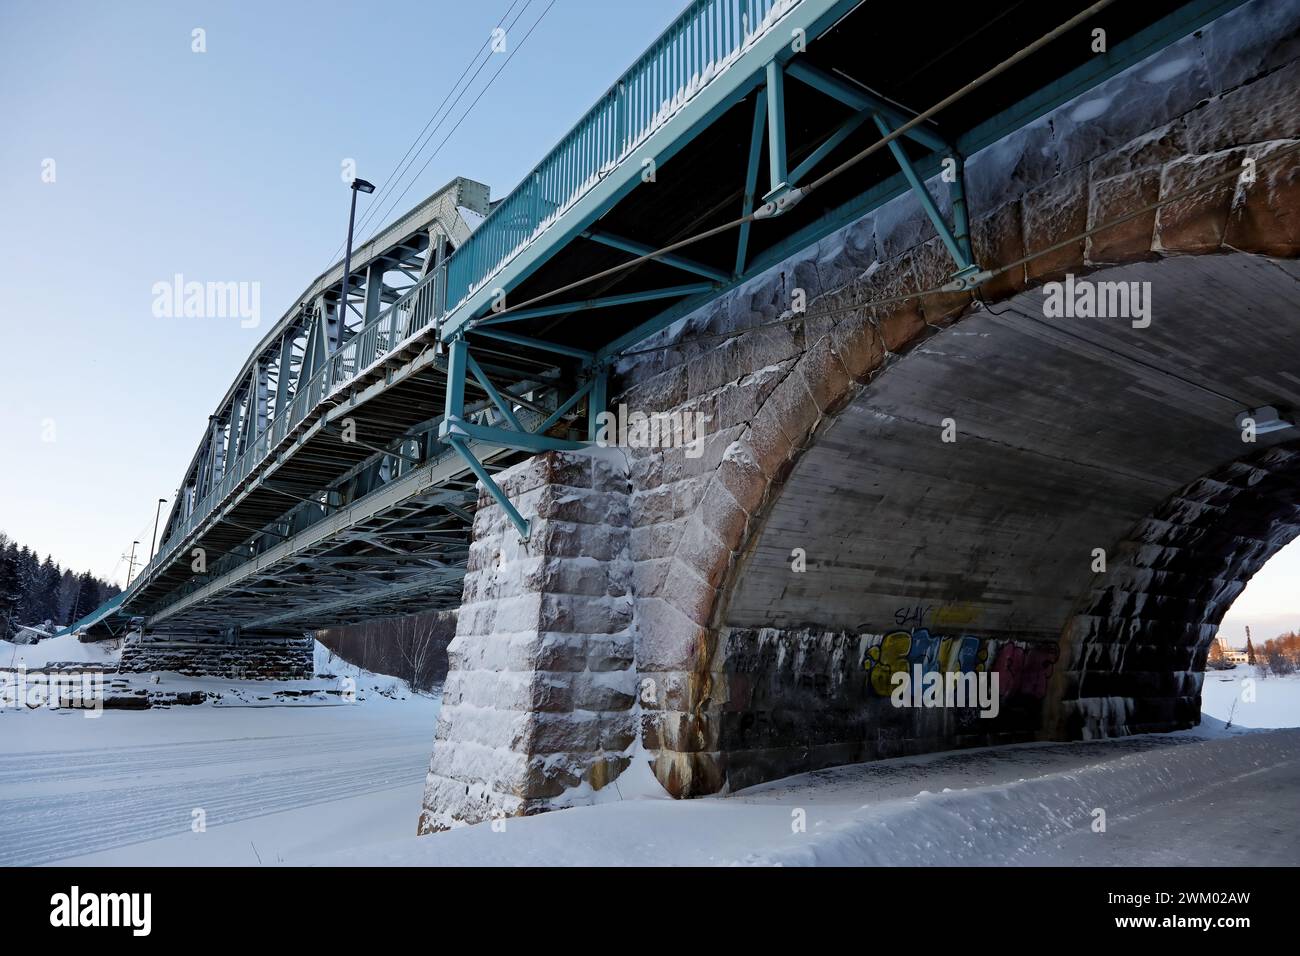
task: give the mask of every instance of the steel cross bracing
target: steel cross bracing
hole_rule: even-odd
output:
[[[657,252],[652,243],[594,228],[583,230],[581,237],[640,257],[648,257],[679,272],[710,279],[587,299],[500,309],[510,289],[499,286],[493,307],[448,336],[449,360],[445,412],[438,436],[457,450],[508,516],[523,539],[529,538],[529,524],[489,475],[478,469],[468,438],[508,445],[531,453],[580,447],[580,442],[541,434],[550,423],[534,432],[521,429],[478,366],[470,350],[469,336],[508,341],[524,349],[556,351],[557,344],[521,336],[506,337],[500,326],[551,316],[564,316],[658,300],[700,300],[748,277],[750,222],[746,221],[737,230],[733,268],[728,272],[678,254]],[[755,214],[756,191],[765,140],[771,185],[754,220],[772,218],[788,212],[802,197],[802,186],[825,159],[859,127],[872,121],[884,137],[915,116],[783,50],[763,65],[763,84],[754,92],[754,113],[740,216]],[[959,286],[980,271],[972,256],[964,181],[964,160],[957,148],[929,125],[920,125],[905,134],[931,152],[922,162],[943,167],[950,193],[951,219],[943,215],[905,148],[895,140],[888,145],[906,180],[953,259],[953,277]],[[794,170],[787,168],[792,149],[787,122],[785,83],[787,75],[850,107],[854,112],[828,133],[809,139]],[[596,353],[567,347],[564,353],[582,361],[580,382],[569,402],[588,396],[588,441],[595,441],[596,411],[604,411],[609,362],[617,352]],[[464,384],[471,374],[490,395],[507,421],[506,427],[477,426],[463,421]],[[666,311],[664,319],[653,319],[618,340],[620,348],[631,345],[662,329],[676,314]]]
[[[441,577],[460,551],[434,539],[451,527],[467,547],[475,479],[502,503],[524,538],[529,528],[491,479],[494,472],[543,449],[576,447],[595,437],[595,414],[605,408],[610,367],[623,351],[895,196],[911,191],[949,256],[955,289],[979,279],[970,241],[962,159],[1207,22],[1240,0],[1165,0],[1112,6],[1109,53],[1096,58],[1081,43],[1028,65],[999,91],[891,139],[875,160],[808,195],[809,186],[868,143],[879,142],[956,85],[943,71],[891,78],[911,65],[905,52],[876,46],[877,13],[853,0],[696,0],[508,197],[489,205],[486,187],[458,179],[355,253],[349,301],[340,309],[341,268],[321,276],[255,350],[205,429],[157,555],[114,606],[101,608],[87,622],[135,614],[161,626],[276,628],[343,620],[349,600],[364,613],[401,606],[424,586],[454,603],[454,581]],[[408,519],[407,496],[425,534],[446,553],[413,557],[366,523]],[[925,23],[940,49],[967,42],[982,15],[976,2],[956,20]],[[1052,27],[1087,2],[1067,0],[1068,10],[1022,7],[1027,32]],[[966,54],[991,64],[1008,54],[988,35]],[[460,496],[454,503],[410,482],[423,471]],[[472,231],[458,209],[489,215]],[[212,560],[201,573],[191,569],[196,548]]]

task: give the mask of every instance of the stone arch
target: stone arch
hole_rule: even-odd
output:
[[[1074,686],[1055,684],[1049,700],[1062,703],[1056,724],[1025,736],[1094,735],[1190,726],[1199,707],[1199,675],[1214,626],[1253,571],[1295,533],[1296,501],[1283,493],[1295,487],[1295,475],[1281,467],[1293,457],[1286,447],[1271,447],[1242,460],[1233,460],[1176,491],[1121,540],[1106,543],[1119,563],[1083,597],[1062,643],[1061,664],[1052,676],[1074,675]],[[781,379],[706,480],[659,588],[689,620],[681,660],[685,673],[676,683],[666,674],[666,704],[680,706],[667,722],[650,713],[647,743],[657,750],[656,772],[669,791],[684,794],[718,791],[728,784],[727,762],[720,757],[727,722],[725,672],[718,659],[730,601],[789,479],[843,411],[871,385],[906,371],[905,355],[943,331],[927,322],[902,342],[893,337],[894,316],[857,316],[828,330]],[[1115,674],[1099,665],[1106,652],[1134,644],[1135,625],[1117,605],[1122,594],[1127,609],[1148,598],[1133,589],[1171,572],[1161,563],[1191,560],[1159,557],[1192,536],[1208,547],[1245,533],[1233,523],[1274,522],[1246,547],[1202,554],[1200,562],[1232,562],[1210,581],[1185,580],[1186,596],[1151,598],[1157,602],[1205,600],[1195,644],[1187,647],[1188,660],[1159,676],[1132,674],[1125,679],[1131,692],[1154,680],[1183,682],[1159,696],[1127,696],[1094,690]],[[682,622],[642,613],[639,649],[655,648],[657,631],[683,632]],[[1175,525],[1170,520],[1191,510],[1222,519],[1218,529]],[[1135,710],[1164,713],[1162,720],[1134,717]],[[1115,272],[1114,267],[1092,270],[1100,282]],[[978,311],[946,324],[951,333]],[[1240,489],[1230,506],[1216,501]],[[656,670],[652,651],[641,667]],[[1239,259],[1225,254],[1216,265]],[[1226,418],[1222,430],[1236,437]]]
[[[727,716],[720,707],[719,635],[735,582],[780,492],[803,455],[853,399],[931,337],[984,313],[965,293],[913,299],[889,308],[853,308],[854,303],[903,294],[938,284],[947,265],[937,239],[932,238],[872,267],[851,285],[819,294],[809,311],[848,309],[842,316],[796,320],[804,340],[795,357],[752,388],[751,413],[696,492],[693,507],[671,552],[670,566],[642,589],[639,641],[643,670],[657,675],[667,689],[660,708],[643,716],[647,747],[656,752],[655,772],[670,793],[685,795],[714,792],[728,786],[728,771],[718,749]],[[984,304],[997,306],[1062,275],[1105,277],[1126,264],[1172,261],[1192,257],[1291,259],[1300,254],[1300,174],[1291,162],[1263,165],[1254,184],[1225,184],[1025,265],[984,288]],[[1079,231],[1235,167],[1247,156],[1264,157],[1295,142],[1267,140],[1196,156],[1181,155],[1145,168],[1104,175],[1118,168],[1105,162],[1086,164],[1082,173],[1023,194],[974,222],[973,237],[979,262],[1004,263]],[[688,355],[690,334],[737,331],[733,302],[696,319],[683,336],[683,352]],[[818,269],[837,257],[852,260],[853,228],[814,251]],[[752,295],[780,302],[780,289],[801,276],[797,262]],[[876,222],[874,253],[889,247]],[[759,345],[748,367],[761,365]],[[675,404],[662,394],[660,405]]]
[[[1208,651],[1224,615],[1252,577],[1283,545],[1300,535],[1300,439],[1242,457],[1179,489],[1120,541],[1105,574],[1098,574],[1062,633],[1062,666],[1054,693],[1056,734],[1074,740],[1191,726],[1199,723],[1200,692]]]
[[[725,722],[726,674],[718,668],[719,640],[731,595],[776,500],[803,455],[855,397],[933,336],[982,314],[964,293],[913,299],[886,309],[853,308],[855,304],[941,285],[951,264],[912,197],[900,197],[660,337],[662,350],[633,360],[622,369],[627,404],[647,409],[704,408],[721,438],[698,473],[672,455],[646,456],[631,470],[643,526],[632,530],[638,612],[638,667],[663,689],[657,706],[643,716],[643,738],[656,757],[655,774],[670,792],[680,795],[715,792],[730,783],[720,741]],[[1246,6],[967,160],[967,182],[976,260],[986,266],[1011,262],[1256,160],[1256,180],[1223,183],[1027,262],[982,287],[984,302],[999,304],[1066,273],[1080,276],[1142,263],[1246,254],[1293,260],[1300,253],[1300,170],[1291,159],[1268,163],[1268,156],[1293,146],[1300,123],[1300,18],[1285,6],[1264,0]],[[834,318],[811,318],[785,327],[765,325],[785,309],[791,285],[808,290],[809,310],[848,309]],[[1111,104],[1105,110],[1078,109],[1095,101]]]

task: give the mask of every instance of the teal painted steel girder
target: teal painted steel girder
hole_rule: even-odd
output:
[[[498,288],[509,291],[534,272],[558,248],[573,240],[641,183],[641,158],[652,158],[661,167],[713,121],[765,82],[766,63],[788,52],[791,30],[802,29],[811,40],[858,4],[859,0],[797,0],[775,25],[735,54],[728,66],[681,106],[674,115],[640,140],[608,173],[603,175],[538,236],[475,279],[470,292],[452,309],[443,328],[449,337],[486,312]],[[515,195],[526,191],[531,178],[526,177],[522,186],[503,201],[448,262],[468,262],[499,221]],[[700,15],[712,6],[707,0],[699,0],[679,18],[679,23]],[[574,137],[593,118],[591,113],[570,136]],[[569,138],[551,155],[558,155]]]
[[[524,518],[487,471],[468,448],[462,438],[453,435],[443,439],[456,450],[488,492],[504,510],[519,534],[521,540],[527,541],[530,531],[529,522]]]
[[[603,399],[605,376],[603,367],[572,396],[533,431],[526,430],[470,353],[464,335],[448,342],[448,373],[445,414],[438,428],[438,437],[457,452],[489,493],[504,509],[524,541],[529,537],[529,525],[469,447],[469,440],[536,453],[552,450],[571,450],[583,447],[582,443],[548,436],[543,434],[585,395],[597,388]],[[474,375],[511,427],[507,428],[479,424],[465,420],[463,404],[466,371]]]
[[[487,337],[526,347],[568,356],[590,362],[596,358],[596,354],[590,351],[491,328],[476,327],[468,330],[469,334]]]
[[[1030,94],[1025,100],[958,136],[955,143],[958,166],[962,166],[962,156],[972,155],[1183,37],[1247,1],[1243,0],[1194,0],[1168,16],[1111,47],[1047,87]],[[837,209],[832,210],[767,250],[719,292],[726,292],[845,225],[852,222],[911,188],[901,173],[870,188]],[[650,319],[597,351],[597,360],[608,360],[705,304],[707,297],[694,297]],[[969,245],[969,211],[964,200],[953,205],[957,228],[955,238]],[[942,157],[934,155],[911,163],[922,182],[940,173]]]
[[[658,262],[720,282],[728,280],[730,275],[711,267],[677,255],[656,253],[655,247],[601,231],[589,230],[582,235],[589,240],[640,256],[650,255]]]
[[[123,591],[78,620],[58,632],[55,636],[58,637],[74,633],[81,629],[92,626],[113,614],[126,598],[128,591]]]
[[[439,428],[439,438],[444,441],[460,438],[509,447],[534,453],[557,450],[578,450],[586,446],[583,442],[562,439],[527,431],[517,431],[494,426],[482,425],[460,419],[442,421]]]
[[[716,289],[717,283],[693,283],[676,286],[557,304],[523,308],[513,311],[508,310],[498,315],[491,314],[474,322],[470,327],[471,331],[499,324],[578,311],[612,307],[667,298],[691,295]]]
[[[590,392],[588,402],[588,442],[596,442],[598,430],[598,416],[606,411],[608,402],[607,396],[608,378],[607,368],[601,366],[595,370],[595,374],[590,381]]]
[[[719,291],[724,292],[740,287],[752,278],[839,228],[852,222],[911,188],[901,172],[866,191],[855,200],[827,213],[786,239],[766,249],[750,263],[745,273],[736,277]],[[612,361],[625,350],[681,319],[710,300],[711,296],[696,296],[674,305],[601,348],[595,355],[595,361]],[[939,173],[941,158],[931,157],[915,167],[924,180]]]
[[[957,264],[959,273],[969,270],[973,267],[967,250],[962,248],[954,237],[953,230],[944,218],[924,182],[916,172],[910,160],[898,139],[889,140],[888,147],[901,168],[904,175],[949,253]],[[872,117],[877,127],[883,135],[888,135],[894,131],[878,113],[873,113]],[[964,191],[956,180],[959,190]]]
[[[742,208],[742,216],[747,217],[752,213],[755,205],[759,163],[762,155],[762,139],[766,115],[766,88],[759,90],[756,94]],[[752,223],[748,219],[740,225],[733,277],[737,277],[744,273],[748,251],[748,241]]]
[[[789,174],[790,183],[796,187],[803,183],[809,172],[813,169],[844,140],[870,119],[870,113],[863,111],[850,116],[834,133],[808,156],[793,170]]]
[[[922,124],[904,134],[951,161],[953,176],[951,187],[954,206],[954,225],[950,225],[941,214],[933,197],[917,173],[902,143],[895,139],[888,141],[888,147],[956,265],[958,274],[967,274],[978,270],[973,265],[967,232],[963,168],[960,156],[948,141]],[[894,129],[910,121],[910,117],[876,97],[806,62],[792,60],[786,67],[786,72],[829,96],[859,111],[857,115],[848,119],[790,175],[790,183],[795,184],[833,149],[869,117],[884,137],[890,135]],[[769,64],[769,85],[774,74]]]
[[[774,58],[766,64],[767,122],[769,153],[770,187],[769,196],[787,187],[787,151],[785,117],[784,72],[781,62]]]
[[[565,402],[558,406],[554,412],[538,426],[531,430],[535,433],[544,433],[555,424],[576,405],[579,400],[590,392],[596,380],[592,378],[583,383]]]
[[[466,350],[465,358],[469,369],[494,404],[509,423],[514,430],[521,431],[525,430],[515,415],[513,409],[507,403],[471,354]]]
[[[461,337],[448,342],[448,364],[444,416],[446,420],[459,419],[463,415],[465,378],[468,362],[468,343]]]
[[[438,437],[458,453],[478,479],[507,512],[523,539],[528,537],[528,524],[509,501],[507,497],[461,437],[462,432],[450,430],[449,425],[460,425],[464,411],[463,404],[466,368],[473,367],[480,376],[480,381],[499,408],[504,408],[499,397],[468,352],[468,344],[463,336],[450,342],[448,349],[448,373],[444,419],[439,426]]]
[[[859,112],[874,112],[879,114],[893,126],[901,126],[913,119],[879,98],[841,79],[799,59],[789,61],[786,67],[787,74],[839,101]],[[922,124],[902,134],[937,152],[946,153],[954,149],[953,145],[936,132]]]
[[[965,187],[965,168],[964,159],[960,153],[955,153],[950,157],[954,162],[954,180],[949,184],[953,221],[953,236],[968,262],[974,261],[970,235],[969,217]]]

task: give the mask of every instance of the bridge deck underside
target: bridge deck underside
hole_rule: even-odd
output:
[[[1096,574],[1094,548],[1105,549],[1117,563],[1118,544],[1181,487],[1261,449],[1296,441],[1294,428],[1263,434],[1247,444],[1234,422],[1241,409],[1300,400],[1292,359],[1300,350],[1300,328],[1282,319],[1300,311],[1300,269],[1294,262],[1239,255],[1173,258],[1112,268],[1092,275],[1093,282],[1148,283],[1149,328],[1126,318],[1047,318],[1042,290],[1028,291],[991,311],[971,315],[916,348],[863,391],[800,461],[767,521],[727,609],[730,626],[879,633],[912,621],[917,610],[961,609],[946,626],[961,633],[1008,635],[1054,642]],[[1235,542],[1186,541],[1203,563],[1180,568],[1168,548],[1166,576],[1148,589],[1170,595],[1169,607],[1152,600],[1132,617],[1158,616],[1187,631],[1218,623],[1191,616],[1186,593],[1235,595],[1238,583],[1217,580],[1218,562],[1250,548],[1272,529],[1242,522],[1227,529]],[[808,548],[810,574],[791,576],[789,554],[797,545]],[[1186,502],[1184,517],[1215,509],[1203,502]],[[953,422],[952,442],[944,439],[943,423]]]
[[[468,536],[462,521],[445,509],[445,504],[461,505],[472,493],[471,482],[446,483],[439,490],[406,499],[321,540],[304,543],[282,559],[261,563],[208,599],[172,609],[153,625],[171,634],[189,631],[212,632],[235,626],[248,633],[293,633],[360,622],[368,619],[458,606],[468,547]]]
[[[255,556],[375,489],[362,486],[355,480],[366,466],[381,457],[372,450],[396,443],[435,417],[443,404],[446,379],[444,362],[429,350],[413,357],[414,347],[394,354],[391,363],[356,379],[355,398],[306,420],[285,440],[292,450],[280,460],[269,458],[265,470],[249,478],[226,511],[132,600],[136,607],[158,611],[206,584],[216,575],[194,570],[194,549],[202,549],[204,560],[225,570]],[[294,629],[341,625],[354,620],[456,604],[471,530],[465,514],[475,508],[474,479],[462,462],[442,479],[441,494],[404,503],[364,525],[343,529],[288,566],[277,566],[259,576],[271,582],[258,588],[251,584],[169,619],[168,627],[209,631],[237,625]],[[365,586],[340,587],[329,575],[308,572],[325,558],[340,565],[345,554],[363,559],[347,571]],[[406,453],[424,461],[448,457],[448,450],[426,433],[410,441]],[[428,591],[387,593],[422,566],[435,568]],[[406,546],[423,536],[427,554],[414,562],[386,537],[398,532]],[[506,356],[499,367],[522,377],[530,371],[528,364]],[[318,606],[315,617],[289,620],[281,611]],[[301,499],[319,499],[323,489],[331,489],[330,508]],[[418,515],[422,534],[414,536],[410,520]],[[354,441],[346,441],[343,422],[349,420]],[[407,467],[403,460],[388,456],[390,465]],[[397,518],[407,521],[401,528],[389,526]],[[354,606],[348,607],[341,597],[351,594]],[[386,380],[395,366],[404,373]],[[490,470],[504,466],[490,460]],[[366,387],[383,386],[367,394]]]
[[[1021,4],[1006,18],[1005,3],[968,3],[960,13],[931,18],[921,34],[913,29],[882,43],[883,28],[873,4],[860,6],[808,46],[798,61],[874,94],[909,116],[925,109],[1089,5],[1081,0],[1057,4]],[[735,220],[741,214],[755,112],[753,91],[700,131],[667,162],[658,161],[653,182],[641,183],[592,224],[592,229],[660,248]],[[816,235],[842,223],[846,209],[865,211],[864,194],[883,184],[888,190],[871,196],[874,203],[908,189],[889,150],[880,150],[781,216],[754,222],[748,241],[746,270],[780,261],[804,235]],[[925,127],[956,146],[977,129],[1067,73],[1098,58],[1091,50],[1090,25],[1079,27],[941,113]],[[532,337],[593,350],[615,340],[665,311],[665,302],[655,300],[590,311],[583,309],[495,326]],[[793,170],[856,113],[853,108],[789,76],[783,81],[788,170]],[[579,237],[558,250],[508,293],[507,304],[521,304],[628,260],[630,254]],[[641,292],[693,281],[686,273],[652,261],[547,300],[546,304]],[[1185,4],[1180,0],[1160,0],[1141,4],[1118,4],[1106,11],[1104,25],[1112,46]],[[684,248],[677,254],[729,276],[734,272],[737,254],[737,229],[730,229]],[[799,186],[832,169],[881,137],[872,123],[862,123],[803,176]],[[772,185],[766,138],[757,168],[758,203]],[[920,171],[931,154],[925,147],[906,138],[899,141]],[[703,292],[681,305],[693,307],[711,296]],[[935,194],[940,208],[947,208],[948,196]],[[473,347],[487,343],[471,334]]]

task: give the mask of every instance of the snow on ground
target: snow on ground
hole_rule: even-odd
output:
[[[399,678],[368,672],[340,658],[317,641],[314,648],[315,679],[308,681],[233,680],[228,678],[194,677],[168,672],[117,675],[116,668],[122,647],[118,641],[82,643],[70,635],[21,646],[0,640],[0,717],[6,716],[2,702],[11,702],[21,694],[20,669],[26,668],[28,686],[37,680],[36,675],[49,666],[84,665],[87,671],[103,671],[103,698],[149,696],[156,699],[201,694],[208,707],[279,706],[292,702],[300,706],[341,703],[377,696],[400,700],[413,694],[408,685]]]
[[[1173,861],[1143,854],[1142,847],[1171,847],[1140,838],[1156,825],[1166,838],[1166,808],[1174,799],[1198,801],[1201,808],[1251,789],[1253,803],[1278,831],[1261,830],[1247,847],[1222,846],[1212,820],[1172,845],[1179,863],[1300,864],[1300,831],[1294,794],[1280,806],[1264,798],[1300,777],[1300,730],[1207,737],[1188,733],[1075,744],[1034,744],[929,755],[837,768],[766,784],[728,797],[694,800],[640,799],[482,825],[323,855],[310,862],[337,865],[985,865],[1070,863],[1085,850],[1117,848],[1106,862],[1139,865]],[[1108,811],[1107,832],[1092,832],[1092,810],[1099,807]]]
[[[1232,727],[1255,728],[1300,727],[1300,675],[1258,678],[1257,668],[1251,665],[1239,665],[1226,671],[1206,671],[1202,689],[1202,714],[1226,722],[1231,721]]]
[[[1300,730],[1253,731],[1266,725],[1300,726],[1300,679],[1258,679],[1253,704],[1238,700],[1253,669],[1207,674],[1204,725],[1190,732],[1066,744],[1033,744],[932,754],[837,768],[776,781],[723,797],[674,802],[661,792],[643,761],[603,793],[600,805],[495,822],[419,838],[414,834],[439,702],[423,696],[370,694],[357,704],[229,706],[231,702],[137,712],[109,711],[92,720],[77,712],[44,710],[0,715],[0,863],[257,865],[722,864],[1300,864]],[[1091,828],[1098,807],[1107,813],[1104,834]],[[193,833],[194,810],[204,811],[206,830]],[[324,660],[318,668],[341,675],[341,664]]]
[[[0,710],[0,866],[58,862],[133,864],[273,864],[306,850],[318,852],[413,834],[439,706],[437,698],[412,693],[402,680],[359,670],[317,644],[315,681],[237,681],[166,674],[131,676],[155,691],[205,690],[210,697],[204,704],[137,711],[54,709]],[[115,663],[116,655],[108,646],[58,638],[31,645],[0,647],[0,668],[65,662]],[[284,698],[283,691],[320,690],[305,697]],[[337,690],[350,677],[351,702]],[[206,827],[195,833],[198,818]]]
[[[655,789],[644,766],[615,782],[641,798],[514,820],[322,855],[317,861],[328,864],[437,865],[530,864],[615,865],[830,864],[847,865],[986,864],[1109,865],[1204,864],[1300,864],[1300,731],[1252,732],[1247,727],[1300,727],[1300,679],[1268,678],[1254,681],[1254,701],[1234,703],[1256,671],[1221,672],[1209,691],[1202,726],[1192,731],[1091,742],[1039,744],[938,753],[831,769],[772,782],[725,797],[688,801],[644,798]],[[1095,809],[1106,811],[1106,831],[1094,832]],[[1231,730],[1223,723],[1230,711],[1235,717]]]
[[[110,664],[115,667],[119,655],[118,642],[82,643],[72,634],[41,640],[33,644],[16,644],[0,639],[0,668],[13,668],[24,667],[31,669],[64,662],[75,663]]]
[[[1171,788],[1139,812],[1111,819],[1107,833],[1099,836],[1082,827],[1022,860],[1028,864],[1079,866],[1120,866],[1136,864],[1156,866],[1204,865],[1209,866],[1300,865],[1300,839],[1297,834],[1296,804],[1300,788],[1300,761],[1292,760],[1269,767],[1270,753],[1259,768],[1235,773],[1218,786],[1195,786],[1176,795]],[[1205,771],[1222,769],[1217,765]]]
[[[107,711],[93,720],[76,711],[41,710],[0,717],[0,866],[52,862],[75,863],[257,864],[291,859],[299,850],[336,848],[413,833],[436,720],[438,700],[413,695],[404,701],[375,697],[352,704],[243,707],[194,706],[142,711]],[[206,832],[192,832],[196,810],[203,810]]]

